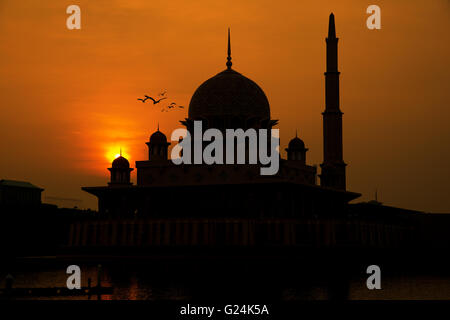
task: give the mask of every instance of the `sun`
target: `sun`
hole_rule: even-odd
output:
[[[121,156],[125,157],[125,158],[129,159],[129,155],[126,147],[114,146],[109,146],[105,148],[105,151],[104,155],[108,162],[112,162],[115,159]]]

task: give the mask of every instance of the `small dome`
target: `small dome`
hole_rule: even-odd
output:
[[[268,100],[262,89],[253,81],[230,68],[207,80],[197,88],[190,101],[188,114],[190,119],[194,119],[225,116],[234,116],[248,118],[270,119],[270,108]]]
[[[305,149],[305,145],[303,141],[300,138],[296,137],[289,142],[288,147],[289,149],[294,150],[300,150]]]
[[[125,158],[121,156],[118,156],[112,163],[112,168],[129,168],[130,166],[129,161]]]
[[[150,143],[160,143],[162,144],[167,143],[167,138],[163,133],[159,131],[159,128],[157,131],[150,136]]]

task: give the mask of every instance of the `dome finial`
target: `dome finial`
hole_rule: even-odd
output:
[[[159,131],[159,123],[158,121],[157,127],[157,131]]]
[[[227,69],[231,69],[232,64],[231,59],[232,59],[231,56],[231,50],[230,33],[230,28],[228,28],[228,42],[227,59],[227,64],[226,62]]]
[[[122,156],[122,148],[120,146],[120,156]]]
[[[296,139],[298,137],[298,133],[296,128],[296,134],[295,132],[296,136],[295,135]]]

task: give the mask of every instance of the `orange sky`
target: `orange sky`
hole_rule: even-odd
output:
[[[202,82],[225,68],[227,26],[231,26],[233,68],[257,82],[269,98],[273,119],[279,119],[282,150],[297,128],[308,149],[308,164],[319,164],[322,160],[322,113],[324,106],[325,40],[329,13],[334,11],[339,42],[339,66],[341,73],[341,107],[344,114],[344,158],[348,165],[348,190],[363,193],[362,200],[372,200],[375,188],[379,190],[379,200],[389,205],[435,212],[450,212],[450,80],[450,4],[448,0],[413,1],[409,0],[365,2],[359,0],[337,1],[273,1],[251,0],[227,1],[69,0],[1,0],[0,5],[0,151],[0,178],[26,180],[44,188],[43,201],[63,205],[96,208],[96,199],[80,190],[81,186],[105,185],[109,178],[107,168],[121,146],[134,167],[134,161],[147,159],[146,141],[158,125],[168,135],[188,113],[186,109],[163,113],[156,107],[138,102],[136,98],[145,94],[155,94],[166,88],[171,100],[187,106],[194,91]],[[366,7],[374,3],[381,7],[382,29],[374,31],[366,29]],[[66,7],[72,4],[81,6],[82,30],[66,29]],[[80,201],[54,201],[54,197],[78,199]]]

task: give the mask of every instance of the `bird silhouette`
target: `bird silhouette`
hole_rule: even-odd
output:
[[[136,99],[142,101],[144,104],[145,102],[148,98],[147,95],[144,99],[140,98]]]
[[[172,102],[160,111],[165,112],[167,112],[176,108],[180,108],[184,109],[184,106],[179,105],[175,102]]]
[[[162,98],[158,100],[156,100],[153,98],[147,95],[144,96],[148,99],[151,99],[153,102],[153,104],[156,104],[165,99],[167,99],[167,97]]]

